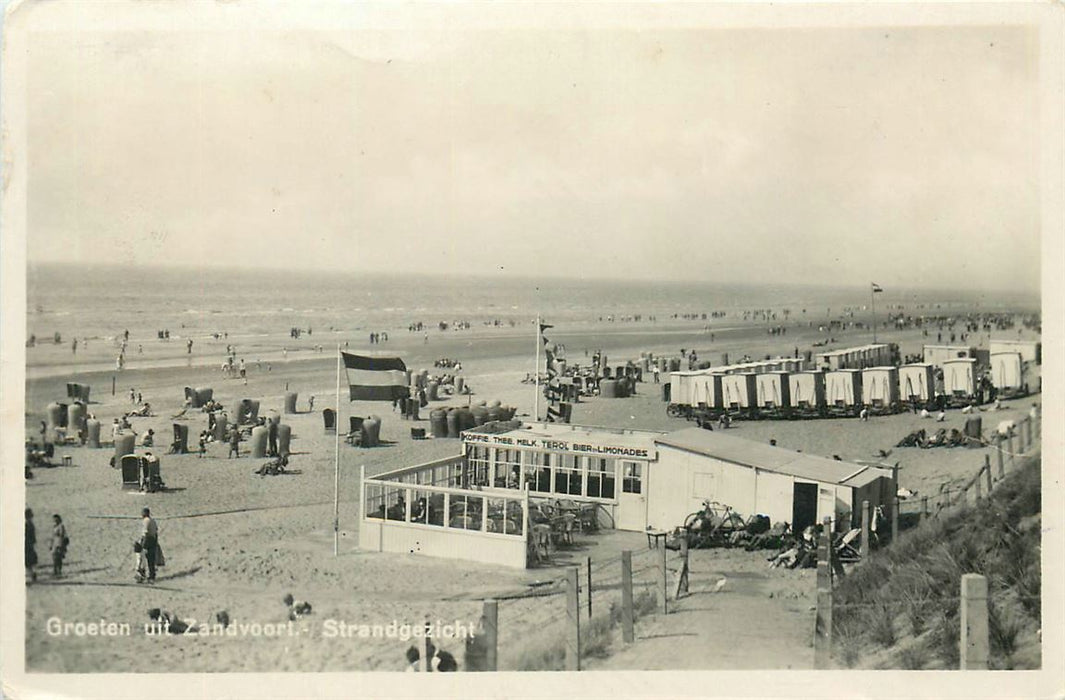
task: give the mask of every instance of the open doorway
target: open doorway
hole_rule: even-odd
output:
[[[799,534],[808,526],[816,524],[817,518],[818,484],[814,483],[797,483],[793,484],[793,503],[792,526],[794,533]]]

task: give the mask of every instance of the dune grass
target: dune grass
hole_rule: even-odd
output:
[[[1040,532],[1041,480],[1039,455],[1021,462],[981,503],[949,513],[909,531],[896,545],[878,550],[846,576],[834,590],[833,653],[842,667],[911,668],[958,668],[960,578],[965,573],[980,573],[989,579],[990,668],[1039,668],[1040,586]]]
[[[531,639],[516,652],[515,671],[565,671],[566,646],[565,629],[559,626],[556,634],[539,636]],[[607,612],[595,615],[589,620],[582,618],[580,628],[581,658],[602,658],[608,656],[615,637],[616,628],[621,624],[621,607],[614,601]],[[643,591],[636,594],[633,600],[634,620],[653,612],[657,605],[657,595],[652,591]]]

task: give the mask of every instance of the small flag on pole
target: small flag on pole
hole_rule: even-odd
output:
[[[883,290],[878,284],[874,283],[872,283],[872,292],[874,293],[878,293],[883,291]]]
[[[350,390],[350,400],[390,401],[407,396],[408,391],[407,386],[406,366],[400,358],[370,357],[341,352]]]

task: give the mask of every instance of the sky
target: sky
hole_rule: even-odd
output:
[[[237,23],[218,31],[53,31],[32,42],[28,63],[28,260],[315,269],[720,281],[992,287],[1039,291],[1040,221],[1038,34],[1025,26],[798,28],[516,28],[243,29]]]

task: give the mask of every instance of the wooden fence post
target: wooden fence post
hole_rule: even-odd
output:
[[[498,671],[498,604],[496,600],[485,600],[483,607],[485,642],[485,671]]]
[[[634,621],[632,575],[632,552],[625,549],[622,553],[622,576],[621,580],[622,598],[622,620],[623,638],[626,643],[632,643],[634,639]]]
[[[674,591],[674,598],[679,600],[682,595],[686,595],[689,591],[689,554],[687,538],[685,537],[680,540],[680,554],[681,560],[676,579],[676,585]]]
[[[567,619],[565,665],[566,671],[580,671],[580,636],[579,613],[579,596],[578,592],[579,580],[579,567],[568,568],[567,579],[568,583],[567,590]]]
[[[1013,467],[1015,463],[1015,456],[1013,435],[1011,430],[1008,436],[1008,444],[1009,458],[1011,467]]]
[[[435,653],[430,634],[431,628],[431,622],[427,615],[425,622],[425,633],[421,658],[423,672],[432,672],[432,659]]]
[[[667,548],[662,545],[660,555],[661,581],[662,609],[662,614],[668,614],[668,581],[667,558]]]
[[[998,476],[999,480],[1003,479],[1005,475],[1003,454],[1001,447],[1001,439],[995,447],[997,458],[998,472]]]
[[[924,522],[929,515],[928,501],[928,497],[924,496],[922,499],[922,504],[921,521]]]
[[[860,555],[863,560],[867,558],[871,552],[870,541],[870,505],[868,500],[862,500],[861,529]]]
[[[987,494],[990,496],[992,489],[993,481],[989,455],[985,455],[985,461],[983,469],[985,473]]]
[[[826,517],[823,522],[823,530],[817,546],[817,603],[815,621],[814,658],[816,670],[829,668],[831,661],[832,629],[832,584],[831,551],[832,534],[830,518]]]
[[[897,496],[894,500],[894,505],[892,509],[891,534],[891,543],[893,544],[898,540],[899,512],[901,503]]]
[[[589,555],[586,559],[586,564],[587,606],[588,618],[590,619],[592,615],[592,559]]]
[[[1033,444],[1033,429],[1032,424],[1034,422],[1030,416],[1026,421],[1026,440],[1028,448],[1031,448]]]
[[[977,574],[963,574],[961,581],[960,624],[960,666],[961,670],[987,669],[989,653],[989,630],[987,596],[988,592],[988,585],[985,577]]]

